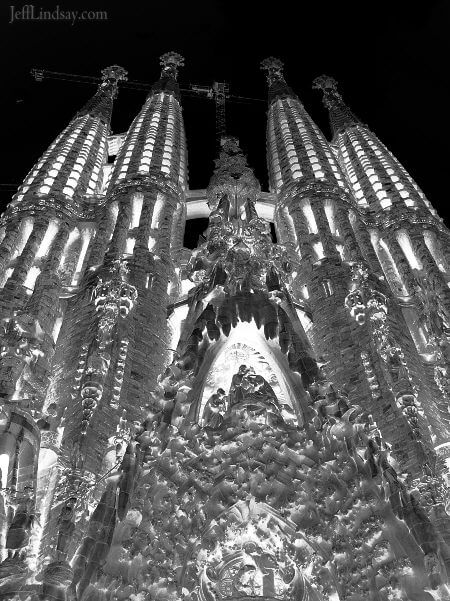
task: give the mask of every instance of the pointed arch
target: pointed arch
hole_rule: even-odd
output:
[[[257,373],[271,378],[270,382],[276,393],[280,395],[279,401],[290,406],[296,413],[299,425],[304,423],[304,412],[308,403],[307,396],[302,384],[300,375],[289,368],[288,358],[281,350],[277,340],[266,340],[262,329],[258,329],[254,321],[250,322],[239,322],[231,331],[227,338],[222,334],[219,340],[209,346],[199,367],[193,388],[197,392],[192,400],[190,416],[197,421],[201,418],[202,411],[209,397],[217,388],[221,387],[228,391],[232,377],[240,364],[245,363],[252,365]],[[227,364],[226,360],[233,357],[224,373],[223,367]]]

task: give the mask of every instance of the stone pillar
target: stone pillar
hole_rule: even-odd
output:
[[[108,259],[113,260],[119,258],[125,250],[126,242],[129,230],[132,207],[131,196],[130,192],[127,192],[118,197],[119,205],[119,212],[107,254]]]
[[[295,248],[297,244],[295,233],[293,226],[290,221],[292,219],[289,215],[288,209],[286,207],[278,208],[276,206],[275,210],[274,219],[276,231],[279,238],[278,242]]]
[[[18,257],[16,265],[9,281],[19,285],[23,285],[34,260],[40,245],[49,225],[49,219],[39,222],[35,222],[33,229],[20,256]]]
[[[135,248],[144,248],[148,249],[148,244],[151,228],[152,218],[157,196],[157,191],[152,190],[144,192],[144,196],[141,214],[140,216],[138,232],[136,238],[136,243]]]
[[[44,269],[50,272],[55,273],[57,272],[64,250],[66,244],[69,237],[69,229],[68,224],[62,223],[59,225],[59,229],[53,241],[50,249],[48,253],[48,257]]]
[[[370,268],[371,272],[377,275],[382,275],[383,273],[381,266],[372,244],[369,232],[365,224],[357,217],[355,220],[355,225],[354,229],[355,237],[361,250],[363,256]]]
[[[154,261],[152,251],[149,250],[149,239],[151,231],[152,218],[157,196],[157,190],[152,189],[144,191],[144,197],[142,207],[133,255],[133,259],[130,265],[131,275],[131,280],[138,290],[140,296],[144,291],[147,285],[147,282],[153,274]]]
[[[115,218],[113,210],[113,203],[110,203],[105,209],[103,217],[100,219],[96,234],[91,246],[91,250],[89,256],[87,264],[87,269],[97,265],[101,264],[107,248],[109,240],[115,224]]]
[[[172,226],[175,213],[179,204],[179,199],[166,193],[164,203],[161,211],[160,218],[157,229],[158,230],[157,241],[155,245],[155,250],[159,255],[163,254],[170,258],[170,250],[172,235]]]
[[[6,268],[9,261],[14,248],[15,243],[17,239],[22,222],[17,218],[8,222],[6,228],[5,235],[0,245],[0,273],[2,273]]]
[[[300,205],[296,203],[293,207],[292,204],[288,207],[289,213],[292,218],[302,261],[306,261],[309,262],[314,256],[314,251],[310,239],[310,235],[306,220]]]
[[[409,295],[412,293],[412,288],[413,274],[411,268],[394,232],[389,232],[386,237],[389,250],[399,273],[403,284]]]
[[[173,221],[171,240],[171,249],[176,252],[180,250],[183,246],[183,239],[185,227],[186,219],[186,209],[184,205],[180,204],[176,210]]]
[[[336,203],[336,219],[341,237],[343,241],[345,250],[351,261],[361,261],[363,257],[361,250],[356,239],[355,234],[351,225],[347,207],[342,206],[338,200]]]
[[[442,304],[445,308],[447,314],[450,318],[450,291],[442,274],[439,270],[423,238],[423,231],[415,229],[411,233],[411,242],[416,255],[421,263],[427,278],[434,287],[436,291],[440,294]]]
[[[311,201],[311,206],[318,229],[318,233],[323,246],[324,256],[336,259],[340,258],[338,253],[323,205],[323,199]]]

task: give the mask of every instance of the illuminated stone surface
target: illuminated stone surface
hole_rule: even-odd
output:
[[[271,57],[262,62],[270,86],[267,136],[270,191],[263,193],[235,137],[225,137],[207,190],[187,190],[186,146],[177,75],[185,60],[173,51],[161,56],[161,75],[126,134],[108,136],[112,104],[126,72],[116,65],[105,69],[99,89],[33,168],[1,219],[0,254],[0,598],[15,600],[144,601],[301,600],[318,601],[426,601],[450,599],[450,529],[447,476],[450,461],[448,232],[414,181],[386,148],[346,105],[334,79],[322,75],[313,85],[322,91],[334,133],[328,143],[284,78],[282,62]],[[209,226],[194,251],[182,247],[187,218],[209,215]],[[269,222],[274,222],[278,243],[272,241]]]

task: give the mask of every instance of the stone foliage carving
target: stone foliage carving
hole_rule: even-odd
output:
[[[208,190],[209,203],[212,209],[207,236],[207,242],[194,251],[187,269],[190,278],[196,283],[203,282],[204,288],[219,285],[229,294],[234,294],[239,291],[267,291],[267,279],[274,279],[273,286],[277,286],[281,273],[289,273],[290,267],[286,249],[272,243],[268,224],[257,216],[254,203],[260,191],[260,187],[239,147],[236,138],[225,138],[220,157],[216,162],[216,169]]]
[[[111,347],[114,337],[114,331],[120,319],[126,318],[132,309],[137,298],[137,292],[135,287],[126,282],[128,271],[126,265],[120,261],[115,261],[101,278],[93,291],[93,298],[96,310],[99,315],[97,334],[86,357],[85,368],[80,391],[83,407],[83,414],[81,424],[81,432],[85,434],[91,418],[102,398],[104,381],[111,362]]]
[[[383,362],[384,370],[398,406],[407,420],[415,436],[421,438],[419,418],[424,415],[417,398],[417,392],[411,379],[403,351],[391,332],[388,322],[388,304],[387,297],[370,283],[367,266],[357,263],[352,265],[352,273],[351,290],[344,301],[352,316],[360,326],[368,322],[377,351]],[[366,370],[368,357],[366,353]]]

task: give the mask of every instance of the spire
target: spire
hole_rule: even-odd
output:
[[[161,72],[160,77],[153,85],[140,111],[132,123],[117,155],[109,182],[108,193],[121,181],[140,176],[163,174],[164,179],[168,178],[174,183],[184,189],[187,185],[186,146],[182,113],[180,103],[180,93],[177,81],[179,67],[184,66],[184,57],[174,52],[168,52],[160,57]]]
[[[179,99],[180,95],[179,87],[177,81],[179,67],[184,66],[184,57],[173,51],[160,55],[161,74],[159,79],[152,87],[151,93],[162,91],[169,93],[173,92],[177,99]]]
[[[317,89],[323,91],[323,104],[328,109],[330,122],[332,130],[334,136],[348,127],[362,122],[359,120],[345,103],[337,88],[337,83],[335,79],[329,76],[322,75],[313,80],[313,89]]]
[[[121,67],[114,65],[102,70],[102,81],[94,95],[75,116],[42,156],[27,176],[14,197],[10,207],[23,199],[25,194],[39,194],[62,193],[71,198],[76,194],[80,197],[94,195],[98,189],[101,171],[107,151],[107,137],[109,132],[113,101],[117,94],[119,81],[127,79],[127,72]]]
[[[283,70],[284,65],[282,61],[274,57],[269,57],[260,62],[260,69],[266,72],[266,77],[269,89],[269,104],[274,100],[278,98],[290,97],[297,98],[296,95],[286,82],[284,77]]]
[[[118,82],[127,80],[128,71],[117,65],[112,65],[102,70],[102,83],[99,85],[96,93],[76,115],[76,118],[89,114],[89,115],[98,117],[108,124],[111,116],[113,100],[118,96]]]
[[[232,136],[222,136],[221,141],[221,149],[219,158],[215,162],[215,169],[207,190],[207,193],[210,205],[215,205],[218,199],[224,195],[228,196],[230,203],[235,206],[233,212],[238,218],[240,213],[239,206],[249,201],[254,202],[261,190],[260,185],[254,174],[252,169],[248,166],[246,158],[239,145],[239,140]]]

